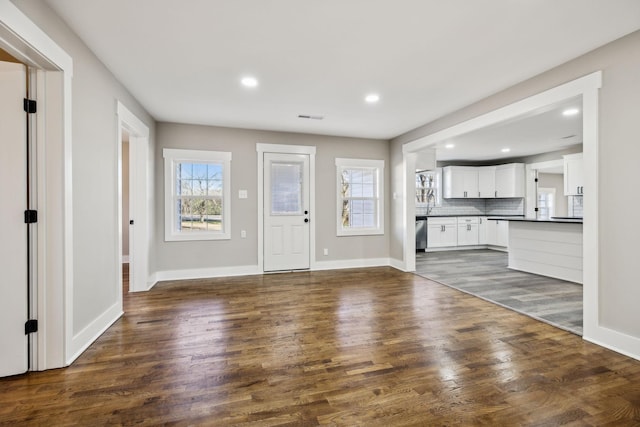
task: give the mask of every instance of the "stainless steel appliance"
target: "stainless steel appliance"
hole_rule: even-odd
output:
[[[416,232],[416,251],[424,251],[427,247],[427,217],[416,217],[416,224],[415,228]]]

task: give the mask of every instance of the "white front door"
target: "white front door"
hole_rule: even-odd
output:
[[[27,156],[26,115],[23,108],[23,101],[26,95],[26,67],[21,64],[0,62],[0,141],[0,312],[0,376],[7,376],[26,372],[28,368],[28,348],[25,327],[28,313],[27,308],[28,271],[27,252],[27,226],[24,220],[24,213],[27,208]]]
[[[310,268],[310,221],[309,208],[310,204],[309,165],[309,155],[301,154],[264,153],[264,271],[298,270]]]

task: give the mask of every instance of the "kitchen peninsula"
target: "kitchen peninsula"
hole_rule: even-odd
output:
[[[508,221],[509,234],[508,267],[512,269],[556,278],[582,284],[583,249],[582,238],[583,227],[581,218],[564,218],[534,219],[506,217],[490,217],[489,220],[494,219]]]

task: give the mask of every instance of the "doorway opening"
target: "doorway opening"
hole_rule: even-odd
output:
[[[405,172],[404,182],[409,189],[409,182],[415,182],[415,168],[410,168],[416,155],[424,149],[433,148],[449,139],[503,123],[507,124],[522,117],[526,117],[538,111],[578,97],[582,100],[583,118],[582,125],[583,139],[584,167],[594,172],[584,176],[584,184],[589,190],[584,203],[584,224],[581,242],[583,289],[583,326],[582,335],[586,339],[600,328],[597,324],[598,312],[598,276],[597,272],[598,260],[597,243],[598,239],[597,216],[597,159],[598,90],[602,84],[602,76],[599,71],[589,75],[514,103],[507,106],[403,145]],[[415,234],[414,222],[416,211],[415,201],[407,196],[405,204],[406,235],[404,239],[405,245],[405,268],[410,271],[415,271]],[[530,191],[529,182],[533,182],[527,174],[527,200],[525,204],[525,210],[527,218],[536,218],[535,213],[531,214],[537,203],[537,193]]]
[[[118,158],[117,173],[118,181],[117,185],[118,195],[116,206],[118,220],[117,268],[119,272],[119,301],[122,308],[125,276],[127,280],[127,292],[147,291],[150,287],[149,270],[149,238],[151,234],[150,214],[151,210],[150,201],[151,189],[149,146],[149,128],[119,101],[117,105],[118,127],[119,131],[117,136]]]

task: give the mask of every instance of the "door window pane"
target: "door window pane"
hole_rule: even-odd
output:
[[[271,162],[271,215],[301,215],[303,210],[302,201],[302,179],[303,165],[300,163],[286,162],[288,163]]]

